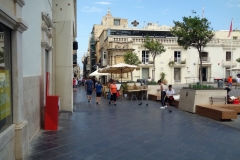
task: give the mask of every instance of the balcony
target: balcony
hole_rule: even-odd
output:
[[[202,62],[203,64],[207,63],[211,63],[211,61],[210,57],[202,57]],[[200,62],[200,57],[199,59],[199,64]]]
[[[186,66],[186,59],[176,58],[174,58],[174,66],[175,68],[184,67]]]
[[[231,60],[229,59],[225,60],[222,61],[222,66],[225,67],[229,67],[230,69],[231,65]],[[236,67],[237,66],[237,62],[234,60],[232,60],[232,67]]]

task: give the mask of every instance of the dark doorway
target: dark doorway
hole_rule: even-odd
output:
[[[208,68],[204,67],[202,69],[202,79],[203,81],[207,81],[207,69]]]

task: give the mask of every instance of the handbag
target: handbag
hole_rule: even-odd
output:
[[[170,101],[173,101],[174,99],[173,95],[172,97],[171,95],[169,98]]]
[[[119,97],[120,95],[119,91],[118,90],[116,96]]]

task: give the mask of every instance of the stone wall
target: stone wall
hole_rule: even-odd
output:
[[[24,77],[23,80],[23,100],[24,98],[22,114],[24,119],[28,121],[29,135],[29,139],[30,141],[39,130],[41,126],[41,107],[43,107],[43,91],[40,89],[43,88],[41,82],[43,83],[41,80],[41,76],[30,76],[28,77]]]

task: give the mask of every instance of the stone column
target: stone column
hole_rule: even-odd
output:
[[[15,4],[15,13],[17,18],[17,22],[12,32],[12,75],[13,97],[13,122],[15,125],[15,146],[14,144],[15,152],[15,159],[18,160],[24,159],[24,157],[28,154],[29,144],[28,126],[28,122],[27,121],[23,119],[22,115],[23,101],[23,69],[22,62],[23,64],[22,57],[22,32],[24,32],[27,28],[26,24],[23,22],[22,17],[22,8],[25,4],[24,0],[14,0]]]

